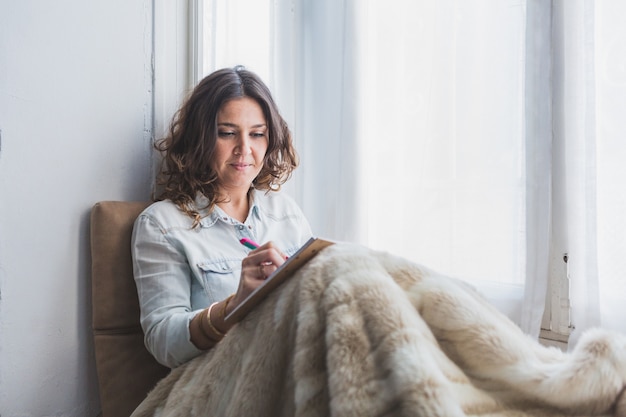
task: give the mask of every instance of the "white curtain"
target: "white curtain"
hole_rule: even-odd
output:
[[[622,18],[626,12],[626,4],[622,1],[596,1],[594,32],[596,48],[594,62],[596,79],[595,88],[596,143],[597,191],[598,263],[600,324],[626,332],[626,280],[626,166],[626,119],[623,114],[626,107],[626,29]]]
[[[362,83],[366,108],[364,122],[365,162],[360,176],[369,186],[363,206],[367,211],[368,244],[417,260],[445,273],[463,278],[476,286],[495,304],[529,332],[538,335],[546,294],[550,224],[550,144],[549,75],[537,70],[550,64],[550,3],[510,1],[448,1],[433,2],[368,2],[368,14],[362,29],[367,45],[360,67],[365,77]],[[548,34],[547,40],[535,43],[537,34]]]
[[[525,193],[525,251],[521,268],[524,273],[524,293],[519,320],[521,328],[534,336],[539,334],[546,303],[546,293],[549,288],[550,271],[563,271],[563,261],[562,254],[555,252],[553,242],[558,231],[554,228],[552,219],[554,203],[553,182],[557,175],[553,175],[554,162],[552,128],[553,113],[552,106],[552,5],[550,1],[540,0],[530,0],[525,3],[525,20],[524,93],[524,115]],[[545,323],[547,328],[551,328],[549,315]]]
[[[555,89],[555,137],[564,153],[566,206],[564,220],[568,233],[573,323],[575,327],[574,340],[588,327],[601,326],[626,331],[626,285],[624,280],[626,243],[626,170],[624,164],[626,157],[626,121],[623,116],[626,100],[626,32],[620,17],[626,10],[626,4],[618,0],[604,1],[562,1],[555,1],[555,46],[560,51],[554,63],[561,78]]]
[[[564,270],[563,254],[568,253],[574,323],[578,331],[593,325],[619,326],[626,293],[616,272],[622,269],[626,222],[619,216],[626,204],[623,169],[626,143],[619,135],[625,130],[620,112],[626,84],[624,34],[619,21],[624,7],[618,0],[597,2],[580,0],[410,0],[206,0],[205,72],[241,63],[260,73],[270,85],[295,134],[302,164],[287,190],[297,198],[319,236],[358,242],[404,256],[472,283],[528,333],[538,336],[550,275]]]

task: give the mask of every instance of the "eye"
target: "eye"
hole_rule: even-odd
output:
[[[265,132],[252,132],[251,135],[254,138],[261,138],[265,137]]]
[[[222,130],[218,131],[218,136],[221,138],[229,138],[234,136],[235,134],[235,132],[233,131],[229,131]]]

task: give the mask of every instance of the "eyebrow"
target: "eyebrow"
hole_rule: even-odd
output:
[[[240,126],[238,125],[233,123],[225,122],[221,122],[223,123],[218,123],[218,126],[222,126],[238,128]],[[250,127],[252,128],[257,128],[266,127],[268,126],[264,123],[260,123],[262,124],[257,124]]]

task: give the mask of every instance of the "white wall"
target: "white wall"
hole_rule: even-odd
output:
[[[141,200],[149,198],[151,179],[152,73],[152,0],[147,0],[0,0],[0,367],[0,413],[1,417],[60,416],[95,417],[100,410],[95,371],[91,327],[89,231],[89,216],[92,205],[99,200]]]

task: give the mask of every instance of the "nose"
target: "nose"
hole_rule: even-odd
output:
[[[247,155],[251,154],[251,142],[247,135],[243,134],[239,136],[235,150],[235,154],[238,155]]]

